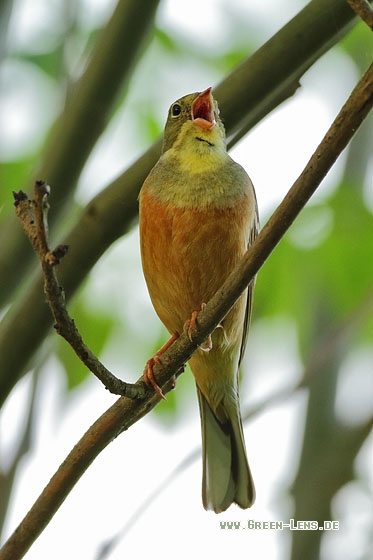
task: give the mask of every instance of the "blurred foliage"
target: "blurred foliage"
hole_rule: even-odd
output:
[[[289,316],[297,327],[300,354],[305,365],[315,347],[315,325],[322,316],[323,332],[349,319],[373,285],[373,224],[372,209],[367,207],[363,194],[363,182],[368,183],[368,189],[373,189],[372,176],[361,178],[359,185],[343,177],[322,201],[312,202],[303,212],[260,272],[255,293],[254,318]],[[195,41],[157,24],[132,80],[129,107],[133,114],[126,121],[126,133],[139,144],[136,148],[144,148],[161,134],[164,120],[164,107],[159,107],[159,97],[163,96],[164,90],[157,81],[161,81],[163,68],[172,73],[182,64],[185,72],[199,75],[222,76],[241,61],[253,48],[253,37],[259,37],[264,30],[259,28],[255,21],[240,23],[236,13],[225,22],[229,29],[229,44],[201,48]],[[27,47],[18,48],[13,38],[9,37],[7,64],[13,64],[17,59],[37,68],[51,80],[59,98],[64,99],[67,90],[72,87],[78,69],[83,68],[87,57],[100,32],[96,23],[90,28],[80,24],[77,11],[75,18],[66,22],[66,34],[60,32],[61,27],[57,21],[55,39],[50,49],[35,53],[31,37]],[[116,325],[123,318],[109,310],[106,314],[100,305],[90,297],[89,281],[77,296],[70,310],[88,345],[99,355],[103,353]],[[0,155],[0,222],[13,212],[10,190],[29,190],[33,171],[54,126],[55,115],[51,118],[38,152],[35,155],[32,137],[27,150],[16,158],[5,159]],[[361,22],[335,48],[349,57],[358,68],[363,69],[370,63],[373,44],[371,34]],[[66,374],[66,385],[71,392],[90,375],[77,359],[65,342],[54,337],[54,348]],[[181,412],[180,399],[173,391],[156,411],[164,421],[175,420]],[[166,335],[157,333],[144,334],[143,361],[164,343]],[[354,343],[358,349],[361,343],[373,345],[373,322],[371,318],[360,325]],[[162,58],[162,70],[159,77],[153,75],[147,92],[144,86],[155,57]],[[123,115],[125,94],[120,93],[112,119],[118,119]],[[132,156],[130,144],[123,147],[124,166]],[[64,219],[66,229],[73,220],[74,213],[67,212]],[[37,119],[44,106],[35,104],[33,118]],[[0,143],[7,143],[6,133],[13,134],[9,122]],[[335,386],[328,395],[329,405],[335,401]],[[72,55],[75,44],[83,59],[77,60]],[[183,390],[190,392],[192,381],[183,385]],[[342,358],[338,356],[336,367],[338,372]],[[358,147],[360,141],[358,136],[354,140]],[[370,121],[370,139],[373,126]],[[131,329],[127,324],[122,330]],[[5,94],[0,91],[0,100]],[[126,149],[130,155],[126,160]]]
[[[77,317],[76,323],[80,332],[84,334],[85,342],[94,353],[99,356],[102,352],[115,326],[116,319],[112,314],[104,313],[101,309],[93,308],[90,302],[84,302],[84,298],[77,298],[69,310],[71,317]],[[91,375],[89,371],[71,350],[70,346],[64,340],[59,338],[57,344],[57,355],[64,368],[67,380],[67,387],[69,391],[81,384],[85,379]]]
[[[260,272],[255,295],[255,316],[288,314],[296,321],[300,346],[306,354],[311,342],[317,308],[320,304],[328,310],[328,315],[336,322],[340,322],[355,309],[364,294],[372,289],[373,267],[371,235],[373,224],[372,215],[363,202],[360,186],[348,185],[341,183],[330,198],[322,204],[310,205],[302,212],[292,228]]]

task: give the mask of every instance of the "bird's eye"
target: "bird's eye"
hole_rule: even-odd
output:
[[[180,115],[181,111],[181,107],[180,104],[176,103],[174,103],[171,109],[171,113],[172,117],[176,117]]]

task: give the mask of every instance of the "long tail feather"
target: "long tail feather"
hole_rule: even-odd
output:
[[[249,507],[255,502],[255,489],[247,459],[240,415],[238,406],[227,412],[227,420],[223,423],[218,420],[201,392],[197,386],[201,418],[203,454],[203,474],[202,493],[204,509],[211,509],[218,513],[226,510],[231,504],[235,503],[244,509]]]

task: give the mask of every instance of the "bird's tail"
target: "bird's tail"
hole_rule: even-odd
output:
[[[202,496],[205,509],[211,509],[218,513],[226,510],[234,502],[242,508],[249,508],[255,502],[255,489],[247,459],[239,407],[232,407],[232,411],[226,411],[228,419],[224,422],[219,421],[211,409],[206,399],[197,386],[200,410],[202,431],[203,461],[203,471]]]

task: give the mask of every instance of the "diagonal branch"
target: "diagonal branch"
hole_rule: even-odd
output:
[[[348,0],[348,2],[351,7],[369,27],[373,30],[373,11],[370,5],[367,0]]]
[[[163,355],[161,364],[155,364],[154,371],[159,385],[166,394],[173,386],[171,378],[189,358],[198,345],[202,343],[222,319],[265,261],[317,188],[321,181],[343,150],[373,106],[373,64],[358,83],[300,176],[239,264],[221,288],[200,314],[194,340],[190,341],[186,335],[182,335]],[[155,393],[145,398],[132,400],[121,396],[89,429],[73,449],[52,478],[21,523],[0,551],[0,560],[20,560],[52,518],[79,479],[97,456],[112,440],[139,420],[159,403],[159,398]]]

